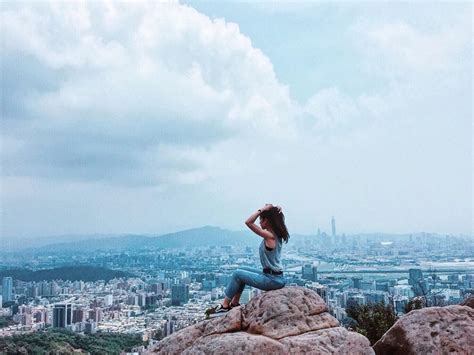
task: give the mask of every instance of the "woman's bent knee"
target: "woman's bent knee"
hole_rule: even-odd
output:
[[[242,274],[242,270],[238,269],[236,270],[232,273],[232,278],[236,280],[240,280]]]

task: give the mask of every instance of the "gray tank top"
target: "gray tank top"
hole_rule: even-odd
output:
[[[260,260],[263,268],[269,268],[275,271],[283,271],[283,269],[280,258],[281,258],[282,240],[276,236],[276,244],[275,248],[271,250],[267,250],[265,245],[265,241],[262,239],[259,249]]]

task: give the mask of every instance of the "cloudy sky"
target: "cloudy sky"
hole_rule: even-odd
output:
[[[313,233],[319,228],[330,231],[330,218],[334,215],[340,232],[434,232],[450,234],[472,234],[472,151],[472,33],[473,5],[468,3],[350,3],[262,3],[210,2],[152,3],[78,2],[2,2],[1,39],[2,100],[1,105],[1,233],[3,238],[95,233],[163,233],[210,224],[240,231],[247,216],[266,202],[283,205],[290,232]]]

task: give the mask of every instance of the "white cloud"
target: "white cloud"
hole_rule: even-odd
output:
[[[17,93],[6,96],[4,138],[16,141],[21,148],[9,151],[5,159],[5,172],[10,175],[37,175],[52,178],[70,178],[111,181],[158,183],[172,176],[187,183],[204,179],[207,175],[201,171],[188,171],[183,165],[163,164],[163,148],[186,153],[189,149],[204,148],[233,136],[251,136],[258,133],[282,139],[295,133],[290,113],[293,105],[286,87],[278,82],[269,59],[242,34],[237,25],[220,20],[212,21],[192,8],[175,3],[101,4],[82,2],[77,4],[52,2],[38,6],[21,3],[4,8],[2,30],[4,34],[5,78],[3,84],[7,90],[17,88]],[[41,80],[23,76],[26,72],[43,73],[51,82],[46,91]],[[154,159],[140,159],[154,154],[161,156]],[[190,157],[188,167],[195,167]],[[124,26],[129,33],[123,33]]]
[[[303,112],[314,117],[314,121],[313,129],[317,132],[321,132],[334,129],[343,130],[348,127],[356,128],[362,126],[363,122],[369,119],[367,107],[364,107],[364,102],[362,98],[358,100],[342,93],[338,88],[333,87],[322,90],[310,97],[305,106]]]
[[[5,232],[37,233],[41,229],[49,233],[82,231],[107,232],[115,231],[156,232],[211,223],[238,229],[251,206],[272,201],[286,206],[291,230],[310,232],[330,219],[330,215],[343,216],[348,230],[384,230],[405,231],[423,225],[465,231],[468,226],[466,188],[469,175],[466,171],[466,121],[471,125],[468,103],[472,94],[467,67],[470,56],[464,54],[471,40],[454,35],[465,33],[466,26],[426,30],[397,15],[387,23],[366,15],[369,21],[354,28],[360,47],[354,62],[366,64],[368,82],[374,73],[381,85],[368,92],[361,84],[356,93],[348,93],[335,84],[317,92],[302,106],[293,102],[287,87],[279,82],[269,58],[241,33],[239,26],[220,19],[212,20],[186,5],[157,3],[83,2],[79,16],[74,13],[75,3],[45,4],[10,3],[4,7],[2,65],[4,100],[2,110],[2,200],[5,204]],[[453,215],[444,220],[445,206],[450,206]],[[339,43],[333,48],[353,48],[349,43]],[[434,52],[439,58],[422,66]],[[26,226],[20,216],[34,216]],[[53,217],[64,221],[62,226],[53,225]],[[420,60],[416,55],[416,47],[423,49]],[[183,214],[182,210],[191,206],[199,207]],[[355,37],[339,38],[333,40],[351,40]],[[76,219],[68,215],[74,209]]]
[[[427,72],[440,71],[446,73],[457,69],[462,65],[470,64],[462,61],[466,58],[465,54],[469,51],[472,35],[470,23],[473,17],[468,13],[458,15],[455,21],[435,28],[421,28],[401,19],[378,21],[361,21],[353,27],[354,34],[362,49],[372,56],[374,62],[377,58],[384,69],[393,71],[395,67],[402,70],[412,70],[418,72]]]

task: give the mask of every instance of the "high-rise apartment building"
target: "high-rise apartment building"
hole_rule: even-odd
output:
[[[3,302],[8,302],[13,301],[13,281],[12,277],[4,277],[2,281],[2,292]]]
[[[423,276],[422,270],[418,268],[411,268],[413,269],[409,269],[409,277],[408,284],[412,286],[415,296],[422,296],[425,292],[426,294],[426,287]]]
[[[78,323],[83,322],[86,320],[86,311],[82,308],[78,308],[73,310],[73,318],[72,322],[74,323]]]
[[[164,325],[163,328],[163,336],[166,337],[170,335],[174,332],[174,321],[169,319],[168,319]]]
[[[302,266],[302,278],[308,280],[313,281],[317,281],[317,267],[310,264],[307,264]]]
[[[101,322],[103,317],[103,313],[100,307],[94,307],[93,309],[89,310],[89,315],[88,319],[90,319],[97,323]]]
[[[179,284],[177,285],[172,285],[172,305],[176,305],[178,306],[188,302],[189,300],[189,285],[183,284]]]
[[[73,308],[72,304],[68,303],[63,303],[65,304],[57,304],[54,306],[53,313],[53,327],[58,328],[67,328],[65,327],[72,324],[73,314]]]
[[[104,296],[104,304],[107,308],[108,307],[113,305],[113,295],[109,294],[109,295]]]

